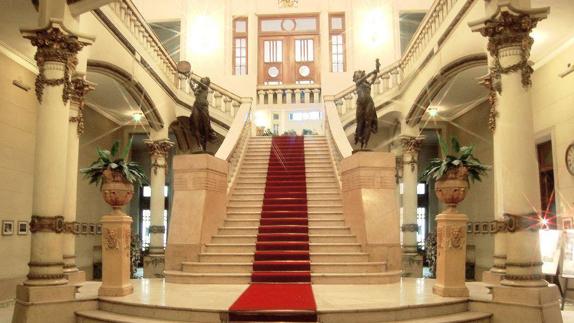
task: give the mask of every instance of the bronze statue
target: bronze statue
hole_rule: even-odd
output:
[[[209,92],[210,80],[208,77],[204,77],[197,81],[190,80],[190,85],[194,91],[195,99],[192,109],[192,113],[190,117],[190,128],[202,152],[207,152],[207,144],[208,140],[212,140],[216,138],[214,130],[211,127],[209,112],[209,103],[207,98]]]
[[[375,70],[366,75],[365,70],[354,71],[353,80],[356,85],[357,98],[356,103],[356,120],[357,124],[355,134],[355,145],[360,144],[360,150],[366,149],[369,140],[372,133],[377,133],[378,129],[378,122],[374,102],[371,96],[371,86],[375,81],[379,72],[380,66],[379,60],[377,58]]]

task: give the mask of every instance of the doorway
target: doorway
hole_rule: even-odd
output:
[[[314,84],[320,83],[319,44],[319,31],[318,16],[270,16],[260,17],[259,24],[259,48],[258,81],[259,85]]]

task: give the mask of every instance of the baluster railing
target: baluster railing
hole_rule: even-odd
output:
[[[269,85],[259,86],[257,92],[258,104],[263,105],[267,105],[298,104],[314,104],[321,103],[321,90],[320,85],[311,84],[313,85]]]

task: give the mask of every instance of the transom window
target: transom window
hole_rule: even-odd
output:
[[[233,26],[233,75],[247,75],[247,69],[248,37],[248,21],[246,17],[240,17],[234,19]]]

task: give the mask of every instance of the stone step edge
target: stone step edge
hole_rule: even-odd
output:
[[[345,262],[311,262],[311,267],[316,266],[364,266],[379,265],[383,266],[387,264],[386,262],[351,262],[353,263]],[[220,265],[224,267],[239,266],[251,266],[254,264],[251,262],[229,263],[217,262],[197,262],[187,261],[180,264],[184,265],[203,266],[207,266]],[[291,262],[288,260],[283,260],[277,262]],[[266,260],[266,262],[270,262],[270,260]],[[300,263],[300,260],[295,261]]]
[[[371,277],[390,276],[399,275],[402,271],[380,271],[382,272],[370,273],[352,273],[354,272],[346,273],[315,273],[311,272],[311,277]],[[177,276],[200,277],[240,277],[251,277],[252,273],[192,273],[180,271],[175,271],[172,270],[168,271],[164,271],[165,276],[172,275]]]
[[[99,321],[109,323],[164,323],[166,322],[183,323],[187,321],[178,321],[162,319],[157,319],[137,316],[122,314],[100,310],[87,310],[85,311],[79,311],[75,312],[76,317]]]

